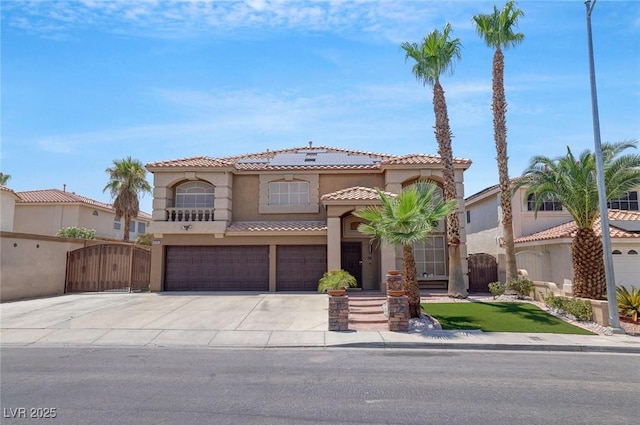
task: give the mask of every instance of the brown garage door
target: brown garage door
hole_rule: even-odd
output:
[[[278,291],[316,291],[317,289],[319,280],[327,269],[327,247],[324,245],[307,245],[303,246],[291,245],[281,245],[277,247],[277,280],[276,287]]]
[[[269,261],[269,246],[168,246],[166,250],[165,290],[196,291],[268,291]]]

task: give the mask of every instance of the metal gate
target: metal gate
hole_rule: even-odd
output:
[[[100,244],[77,249],[67,253],[67,266],[65,288],[65,293],[80,292],[121,291],[148,290],[150,279],[150,250],[138,246],[122,244]]]
[[[492,255],[484,253],[473,254],[468,257],[469,279],[469,292],[489,292],[488,284],[497,281],[497,261]]]

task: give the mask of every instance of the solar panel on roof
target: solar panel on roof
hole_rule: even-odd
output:
[[[287,153],[277,154],[269,163],[270,166],[346,166],[369,165],[373,165],[380,161],[380,159],[362,155],[351,155],[344,153],[330,153],[314,151],[305,153],[300,152],[296,153]]]
[[[625,231],[630,232],[640,232],[640,220],[610,220],[609,222],[610,226],[612,226]]]

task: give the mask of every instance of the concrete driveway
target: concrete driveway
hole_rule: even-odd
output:
[[[180,344],[209,345],[214,338],[239,338],[256,342],[264,338],[271,338],[274,332],[285,331],[290,335],[300,332],[306,334],[310,331],[326,331],[328,327],[328,305],[327,296],[321,294],[221,293],[166,292],[162,293],[108,293],[74,294],[48,298],[4,303],[0,306],[0,336],[3,344],[18,344],[31,342],[112,344],[137,345],[151,343],[162,345]],[[235,345],[234,340],[228,345]]]

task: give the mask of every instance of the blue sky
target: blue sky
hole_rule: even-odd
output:
[[[109,203],[109,194],[102,192],[112,160],[131,156],[144,163],[200,155],[216,157],[306,145],[311,140],[318,145],[396,154],[438,152],[433,130],[432,90],[415,79],[399,45],[404,41],[418,42],[428,33],[450,22],[463,47],[454,75],[442,78],[449,109],[454,155],[471,159],[474,165],[465,173],[465,197],[497,182],[491,108],[491,62],[493,53],[476,34],[471,16],[492,11],[494,2],[476,1],[181,1],[84,1],[2,1],[1,19],[1,171],[12,176],[9,186],[16,191],[62,188]],[[511,177],[520,175],[533,155],[559,156],[570,146],[575,152],[593,148],[593,141],[584,1],[580,0],[524,1],[517,2],[525,14],[518,28],[527,37],[519,47],[505,51],[509,164]],[[592,17],[602,141],[640,139],[640,2],[599,0]],[[141,209],[151,213],[152,196],[141,198]]]

